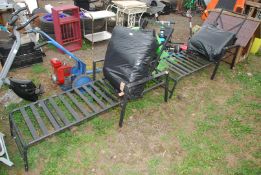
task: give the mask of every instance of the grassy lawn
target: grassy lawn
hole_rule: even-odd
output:
[[[260,57],[252,57],[248,61],[238,65],[235,70],[230,70],[226,64],[222,64],[214,81],[208,80],[213,67],[212,67],[185,78],[178,84],[175,95],[168,103],[164,103],[161,89],[149,93],[142,99],[129,103],[123,128],[118,128],[119,108],[115,108],[108,113],[57,135],[31,148],[29,152],[29,162],[30,170],[28,174],[57,175],[71,174],[126,175],[146,174],[151,175],[162,174],[171,175],[175,174],[180,175],[228,174],[239,175],[261,175],[261,70]],[[26,174],[23,169],[23,162],[13,140],[8,136],[6,140],[11,159],[16,164],[11,169],[0,164],[0,175],[12,174]],[[6,134],[9,134],[8,121],[4,120],[2,125]],[[11,105],[1,113],[5,115],[18,105]],[[33,67],[35,74],[40,69]],[[42,67],[39,73],[47,71]]]

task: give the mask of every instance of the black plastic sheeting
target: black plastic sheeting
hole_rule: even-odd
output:
[[[195,34],[189,41],[188,46],[188,51],[199,55],[202,56],[210,61],[216,61],[220,60],[224,56],[226,51],[225,48],[226,47],[234,44],[236,40],[236,36],[234,33],[220,29],[212,25],[207,25],[202,27],[200,31]]]
[[[113,29],[112,36],[108,45],[104,63],[103,72],[105,77],[116,90],[120,91],[120,86],[121,82],[127,84],[135,82],[142,79],[150,74],[149,67],[152,60],[156,58],[156,50],[158,46],[155,35],[153,31],[148,31],[134,30],[127,28],[118,26]],[[140,97],[144,89],[145,84],[142,84],[129,89],[129,98],[135,98]]]

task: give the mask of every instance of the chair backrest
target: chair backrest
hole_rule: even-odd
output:
[[[189,41],[188,46],[188,52],[194,54],[196,54],[210,61],[217,61],[221,59],[224,56],[225,52],[225,47],[230,46],[234,44],[236,39],[236,35],[234,33],[227,31],[223,31],[223,30],[211,25],[207,25],[209,26],[203,26],[200,31],[199,31],[194,35],[192,37]]]
[[[146,30],[135,30],[128,28],[118,26],[114,28],[111,39],[108,45],[105,57],[103,72],[104,76],[110,83],[115,89],[120,90],[120,85],[122,82],[126,84],[135,82],[144,78],[150,75],[150,71],[151,63],[160,58],[160,55],[156,55],[156,51],[159,46],[158,46],[155,34],[155,32]],[[143,85],[131,89],[130,94],[135,97],[140,96],[145,86]],[[166,44],[164,43],[160,53],[162,53]]]
[[[212,24],[203,25],[200,31],[199,31],[189,40],[188,47],[188,51],[199,55],[209,60],[210,61],[219,61],[224,56],[226,52],[225,47],[234,45],[237,39],[237,35],[240,30],[246,21],[247,17],[241,22],[238,24],[229,29],[225,30],[224,31],[223,26],[218,24],[218,20],[220,20],[222,25],[222,22],[222,18],[223,9],[222,9]],[[234,29],[234,28],[238,28],[237,29],[236,33],[230,31]]]

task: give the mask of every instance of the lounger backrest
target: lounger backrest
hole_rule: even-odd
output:
[[[230,29],[225,30],[221,28],[222,26],[218,25],[218,20],[222,21],[221,16],[223,12],[223,9],[222,9],[213,23],[214,24],[209,24],[202,26],[201,30],[194,35],[189,41],[188,46],[188,52],[198,54],[203,57],[209,60],[210,61],[217,61],[221,59],[222,59],[226,52],[226,47],[229,46],[234,45],[237,39],[237,35],[240,31],[247,19],[247,15],[243,20],[243,21],[238,24]],[[235,28],[237,28],[237,32],[232,32],[231,30]]]
[[[188,51],[194,53],[194,54],[198,54],[203,57],[209,60],[210,61],[217,61],[221,59],[224,55],[226,51],[225,52],[225,47],[229,46],[234,44],[236,40],[236,36],[234,33],[227,31],[223,31],[223,30],[216,27],[215,26],[207,25],[208,26],[203,26],[200,31],[195,34],[189,41],[188,46]]]
[[[145,77],[149,75],[149,67],[152,60],[156,59],[156,50],[158,46],[155,35],[153,31],[147,31],[135,30],[123,27],[118,26],[114,28],[111,39],[108,45],[106,53],[103,71],[105,77],[115,89],[120,90],[120,86],[121,82],[126,84],[138,81]],[[139,96],[143,91],[144,85],[136,88],[132,89],[131,95],[135,96]]]

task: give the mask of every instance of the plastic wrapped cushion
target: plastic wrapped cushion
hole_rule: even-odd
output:
[[[103,72],[105,77],[110,83],[114,88],[120,91],[120,83],[122,82],[126,84],[138,81],[149,75],[149,65],[152,60],[156,57],[156,52],[157,46],[156,38],[152,31],[137,31],[127,28],[118,26],[114,28],[107,50],[104,63]],[[129,89],[130,98],[134,98],[140,96],[144,88],[144,84]]]
[[[207,25],[202,27],[200,31],[195,34],[190,40],[188,46],[188,51],[191,52],[198,54],[204,57],[210,61],[216,61],[220,59],[224,56],[225,52],[225,47],[228,46],[233,45],[236,39],[236,35],[234,33],[227,31],[223,31],[223,30],[211,25]]]

